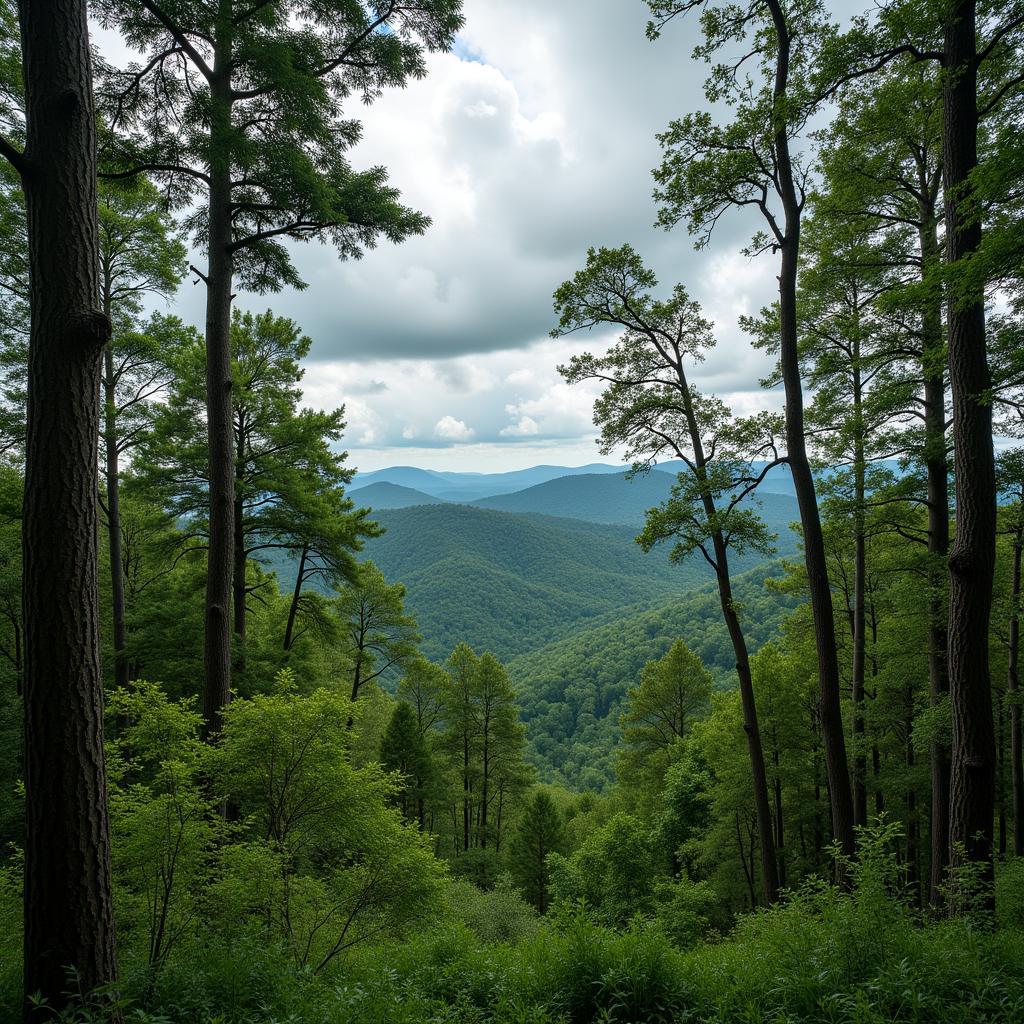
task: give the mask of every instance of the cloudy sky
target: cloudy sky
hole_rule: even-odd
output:
[[[383,246],[356,262],[341,263],[332,249],[318,245],[298,246],[295,258],[309,289],[267,297],[239,295],[240,305],[274,310],[297,320],[314,341],[305,379],[306,401],[321,408],[346,404],[351,461],[364,471],[394,464],[491,471],[545,462],[572,465],[598,460],[591,417],[592,391],[564,386],[555,368],[573,352],[601,344],[599,337],[550,341],[552,290],[582,265],[588,245],[633,244],[656,269],[664,285],[683,280],[718,326],[719,348],[701,368],[698,383],[729,398],[740,412],[777,400],[757,388],[766,366],[736,329],[736,318],[771,299],[775,271],[770,258],[751,263],[737,251],[757,226],[747,217],[723,222],[712,247],[697,254],[683,228],[670,233],[654,228],[651,169],[660,161],[655,136],[672,118],[704,105],[701,85],[707,68],[690,57],[698,24],[692,18],[671,27],[657,44],[645,40],[646,5],[640,0],[466,0],[466,24],[454,53],[430,57],[428,78],[380,99],[363,113],[364,139],[351,155],[355,166],[385,164],[408,202],[434,218],[428,234],[399,246]],[[178,299],[187,318],[202,322],[202,289],[184,285]]]

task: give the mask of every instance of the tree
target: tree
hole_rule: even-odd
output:
[[[8,138],[0,138],[0,151],[19,173],[26,202],[31,315],[23,536],[25,645],[24,682],[26,794],[24,992],[45,998],[55,1014],[67,1003],[66,969],[73,965],[85,990],[116,982],[98,626],[98,562],[96,492],[101,358],[112,327],[99,305],[100,284],[96,186],[95,128],[86,4],[44,1],[19,5],[25,102],[24,151]]]
[[[388,584],[382,572],[370,561],[359,566],[353,583],[342,589],[334,603],[334,613],[343,630],[343,649],[352,663],[350,697],[353,703],[358,699],[361,689],[392,669],[401,670],[415,656],[420,639],[415,619],[406,613],[404,608],[405,588],[401,583]]]
[[[1013,843],[1015,856],[1024,856],[1024,745],[1022,741],[1022,711],[1020,695],[1020,611],[1022,588],[1022,552],[1024,548],[1024,449],[1016,448],[1001,454],[997,465],[999,489],[1013,498],[1006,519],[1011,541],[1011,587],[1007,647],[1007,693],[1010,703],[1010,765],[1014,829]]]
[[[655,173],[660,222],[667,228],[685,220],[699,247],[706,245],[716,224],[727,210],[754,207],[765,222],[748,249],[750,254],[771,250],[779,255],[779,345],[781,377],[785,392],[785,444],[800,511],[810,601],[813,609],[819,665],[819,704],[829,782],[834,837],[848,857],[854,853],[853,802],[841,709],[840,677],[833,625],[833,605],[815,487],[806,445],[803,390],[800,371],[797,293],[801,223],[806,197],[807,172],[794,145],[818,105],[811,83],[821,46],[832,34],[820,0],[803,0],[788,6],[777,0],[760,0],[724,17],[721,6],[710,3],[704,23],[706,39],[696,52],[708,60],[723,48],[746,47],[744,60],[716,66],[705,88],[709,102],[726,101],[734,113],[732,123],[716,126],[709,112],[694,113],[674,122],[659,138],[665,157]],[[671,19],[703,5],[706,0],[648,0],[654,18],[647,31],[655,38]],[[748,77],[749,57],[759,68],[757,83]],[[795,34],[801,45],[792,47]]]
[[[186,250],[166,216],[164,201],[154,186],[142,177],[125,184],[108,184],[100,190],[101,204],[99,210],[101,287],[102,308],[113,324],[113,336],[105,347],[102,380],[104,406],[101,439],[106,496],[104,509],[109,543],[116,685],[122,686],[128,681],[128,664],[124,653],[126,642],[126,611],[120,509],[120,459],[138,445],[152,415],[152,399],[170,383],[175,350],[188,338],[188,332],[177,319],[156,316],[143,328],[139,324],[144,296],[154,294],[167,296],[174,292],[183,274]]]
[[[430,755],[424,735],[420,731],[413,705],[401,699],[396,704],[380,745],[380,763],[388,771],[396,773],[402,777],[395,798],[405,820],[417,821],[422,829],[424,825],[424,809],[426,793],[432,771]]]
[[[527,805],[519,824],[511,846],[510,860],[514,876],[523,889],[525,896],[541,914],[546,913],[549,904],[550,874],[548,855],[564,853],[565,841],[562,817],[549,794],[543,790],[538,790]]]
[[[657,281],[630,246],[615,250],[589,250],[586,267],[558,289],[554,300],[561,319],[556,335],[607,323],[624,328],[623,338],[602,357],[579,355],[559,370],[570,383],[596,379],[606,386],[595,407],[595,422],[601,426],[601,451],[608,453],[622,446],[637,467],[648,467],[665,454],[679,458],[685,466],[669,501],[650,511],[639,541],[646,551],[666,539],[674,542],[671,558],[678,563],[698,551],[715,573],[723,617],[730,636],[743,702],[767,900],[776,898],[777,879],[765,769],[745,636],[732,591],[729,551],[769,551],[770,536],[746,500],[769,469],[778,463],[772,416],[763,416],[733,423],[730,410],[715,397],[700,394],[689,381],[688,363],[699,361],[714,343],[710,326],[682,286],[677,286],[668,300],[655,300],[650,293]],[[755,471],[750,454],[770,456],[764,467]]]
[[[343,101],[355,94],[365,101],[424,73],[423,50],[446,50],[461,23],[460,0],[416,0],[384,6],[335,0],[327,4],[288,0],[169,4],[148,0],[110,2],[97,5],[102,23],[119,28],[130,45],[146,54],[145,63],[106,73],[100,96],[112,130],[122,134],[110,151],[110,173],[128,178],[145,171],[163,182],[175,200],[192,211],[186,222],[197,248],[207,253],[207,269],[196,274],[207,285],[206,364],[210,526],[205,661],[205,714],[213,730],[230,696],[232,575],[235,568],[232,451],[231,305],[235,284],[259,292],[302,284],[282,241],[330,240],[343,257],[355,257],[382,236],[396,243],[425,229],[428,219],[400,205],[382,167],[357,174],[345,156],[360,134],[359,124],[342,116]]]
[[[683,640],[677,640],[662,658],[647,663],[641,673],[639,686],[632,687],[627,694],[626,707],[620,718],[622,741],[627,747],[620,761],[619,774],[620,780],[637,771],[656,775],[655,782],[660,790],[672,754],[678,754],[681,743],[689,733],[694,722],[708,713],[713,684],[712,678],[697,656],[689,649]]]
[[[317,576],[330,585],[355,578],[354,552],[360,549],[363,537],[377,533],[365,509],[355,510],[343,491],[352,474],[344,465],[345,454],[333,450],[343,427],[343,409],[326,412],[300,408],[302,371],[300,364],[311,343],[291,320],[267,314],[235,312],[232,325],[233,435],[234,439],[232,516],[234,561],[232,579],[233,627],[237,645],[237,667],[244,671],[248,600],[254,586],[247,582],[248,559],[281,550],[300,558],[286,630],[287,647],[291,647],[303,586]],[[194,537],[208,546],[208,455],[203,418],[205,402],[204,351],[197,338],[184,348],[175,364],[176,377],[147,437],[141,468],[145,478]]]
[[[852,222],[872,232],[883,250],[884,262],[902,278],[886,303],[890,317],[896,316],[905,328],[903,338],[889,349],[917,362],[917,391],[907,401],[910,425],[892,451],[902,451],[924,468],[929,562],[929,679],[931,708],[940,708],[948,694],[947,650],[947,562],[950,529],[946,343],[943,332],[943,295],[941,273],[942,96],[940,78],[928,64],[885,68],[865,79],[855,79],[841,91],[839,113],[826,138],[822,158],[824,180],[816,204],[821,215],[843,226]],[[949,843],[949,742],[937,732],[929,754],[931,779],[931,874],[928,899],[935,905],[940,899]],[[916,488],[912,500],[920,501]]]

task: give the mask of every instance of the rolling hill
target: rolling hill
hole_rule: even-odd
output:
[[[478,506],[512,512],[525,512],[597,522],[625,524],[634,527],[642,527],[646,511],[666,499],[675,480],[674,474],[653,470],[630,479],[625,473],[603,474],[585,474],[558,478],[509,494],[491,496],[471,503]],[[790,523],[800,518],[796,499],[783,494],[765,491],[760,495],[761,513],[769,527],[779,536],[780,552],[789,553],[795,548],[795,540],[789,528]]]
[[[562,781],[581,788],[603,788],[614,778],[614,749],[619,733],[618,719],[626,692],[636,681],[645,662],[662,656],[676,639],[683,638],[711,670],[719,687],[734,686],[732,648],[721,614],[716,587],[710,583],[651,606],[623,610],[512,660],[508,666],[527,727],[530,757],[542,778]],[[752,652],[772,637],[797,600],[770,592],[764,586],[765,577],[778,573],[777,563],[749,571],[735,579],[735,594],[741,606],[748,643]]]
[[[379,509],[402,508],[419,505],[428,505],[443,502],[443,500],[419,490],[410,487],[383,481],[373,483],[347,491],[348,495],[358,506]]]
[[[389,578],[407,584],[407,602],[420,624],[427,655],[443,659],[460,640],[507,659],[569,634],[598,617],[627,606],[656,602],[708,579],[708,570],[698,562],[673,567],[662,552],[645,556],[635,542],[632,528],[452,505],[433,505],[381,511],[375,518],[387,529],[383,536],[367,542],[365,556],[376,562]]]

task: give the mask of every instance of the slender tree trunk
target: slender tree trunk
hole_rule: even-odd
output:
[[[239,672],[244,672],[246,665],[246,654],[245,650],[247,619],[246,598],[246,556],[244,532],[244,511],[241,496],[236,494],[233,505],[233,571],[232,575],[233,589],[233,629],[236,644],[235,667]]]
[[[718,579],[721,606],[733,646],[740,691],[745,731],[752,772],[752,784],[757,824],[765,903],[774,903],[778,896],[779,877],[768,792],[767,778],[747,646],[737,614],[732,594],[726,550],[723,543],[720,552],[716,551],[719,566]],[[781,830],[781,815],[777,824]]]
[[[488,811],[490,774],[489,724],[485,718],[482,740],[482,780],[480,818],[480,829],[479,844],[481,848],[485,848],[487,844],[488,820]]]
[[[866,662],[866,596],[865,467],[863,403],[859,338],[854,338],[853,392],[855,444],[854,463],[854,586],[853,619],[852,698],[854,710],[853,732],[854,736],[853,805],[854,825],[866,826],[867,822],[866,754],[864,750],[865,730],[864,710]]]
[[[471,789],[470,776],[470,757],[468,733],[464,732],[463,739],[463,850],[467,852],[470,848],[471,828],[471,802],[470,793]]]
[[[779,125],[774,138],[779,195],[784,209],[784,227],[779,278],[780,320],[780,357],[785,396],[785,426],[787,453],[794,483],[803,531],[805,560],[817,651],[819,686],[819,715],[829,787],[833,836],[846,856],[855,854],[853,802],[842,717],[840,679],[834,629],[833,605],[815,487],[806,449],[803,396],[799,365],[796,290],[802,208],[794,181],[785,116],[790,56],[790,38],[786,17],[779,0],[767,0],[777,37],[778,49],[774,89]]]
[[[1024,545],[1024,527],[1018,529],[1013,541],[1013,560],[1011,602],[1011,616],[1009,626],[1009,647],[1007,681],[1007,692],[1012,695],[1010,710],[1010,747],[1013,821],[1013,840],[1014,854],[1019,857],[1024,855],[1024,759],[1022,755],[1022,733],[1021,708],[1018,697],[1019,691],[1019,669],[1020,627],[1019,608],[1021,596],[1022,562],[1022,549]]]
[[[104,348],[104,367],[103,380],[105,404],[104,415],[104,445],[105,449],[107,522],[112,600],[113,640],[115,663],[115,686],[125,686],[129,680],[129,668],[125,653],[127,630],[120,513],[118,436],[115,410],[116,396],[113,355],[110,342]]]
[[[942,332],[941,296],[929,299],[923,317],[922,367],[924,384],[925,446],[924,454],[927,478],[928,552],[929,557],[928,656],[930,703],[934,709],[945,700],[949,690],[947,663],[947,611],[944,578],[949,546],[949,508],[946,421],[945,345]],[[929,904],[938,907],[949,853],[949,747],[942,737],[934,736],[930,748],[931,798]],[[927,285],[940,260],[937,217],[932,203],[922,206],[919,236],[922,260],[922,277]]]
[[[913,783],[915,756],[913,743],[914,703],[913,685],[907,685],[905,692],[905,728],[904,753],[907,776],[910,781],[906,794],[907,827],[906,832],[906,875],[908,885],[912,886],[915,894],[915,903],[920,904],[920,891],[918,857],[918,848],[920,827],[917,797],[917,793]]]
[[[787,882],[783,818],[782,784],[779,769],[780,755],[777,746],[773,748],[773,762],[775,773],[773,788],[775,808],[775,840],[779,879],[779,885],[784,888]]]
[[[209,255],[207,287],[206,331],[207,414],[209,475],[209,534],[205,622],[203,710],[207,735],[220,730],[222,710],[230,700],[231,674],[231,609],[234,562],[234,486],[231,357],[230,337],[233,266],[231,212],[231,161],[228,141],[231,135],[230,22],[228,18],[218,26],[219,36],[211,94],[211,152],[208,221]]]
[[[1005,706],[1005,691],[997,697],[996,737],[997,743],[997,779],[996,783],[997,803],[997,812],[996,816],[998,824],[997,849],[999,858],[1005,857],[1007,846],[1007,821],[1005,799],[1006,783],[1005,779],[1006,765],[1006,742],[1007,736]]]
[[[301,551],[299,564],[288,614],[283,646],[285,651],[290,650],[293,642],[294,630],[299,602],[301,597],[306,561],[308,554],[308,546],[304,545]]]
[[[954,862],[964,860],[981,866],[985,880],[991,881],[995,766],[995,749],[989,657],[989,631],[995,558],[996,506],[990,389],[983,295],[952,295],[948,306],[948,353],[952,403],[956,493],[956,531],[950,555],[948,665],[953,724],[950,783],[950,837]],[[951,6],[944,27],[945,77],[943,90],[944,190],[946,198],[946,240],[948,261],[954,265],[975,252],[981,244],[981,223],[971,201],[970,175],[977,165],[977,72],[975,0],[956,0]]]
[[[751,909],[756,908],[756,894],[752,869],[748,867],[743,840],[740,819],[737,811],[735,817],[736,834],[738,843],[740,860],[747,885]]]
[[[752,785],[757,823],[765,903],[774,903],[778,896],[779,878],[768,791],[767,777],[747,645],[731,590],[731,579],[726,541],[721,530],[714,530],[712,536],[716,575],[721,607],[733,648],[740,691],[744,725],[752,774]],[[691,394],[681,360],[677,352],[675,369],[694,456],[695,473],[703,485],[707,480],[707,461],[697,418],[693,407]],[[713,496],[705,486],[702,501],[709,522],[715,522],[716,509]]]
[[[116,982],[103,728],[103,696],[99,649],[97,480],[101,361],[111,324],[100,308],[94,112],[86,5],[78,0],[23,0],[19,5],[26,102],[27,149],[18,166],[26,200],[31,303],[23,541],[25,791],[24,900],[24,991],[47,999],[47,1011],[25,1010],[26,1021],[54,1016],[67,1002],[67,969],[73,966],[84,991]]]

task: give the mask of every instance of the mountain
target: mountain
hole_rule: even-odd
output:
[[[618,720],[626,693],[637,681],[644,663],[662,656],[676,639],[682,638],[703,660],[722,689],[734,686],[734,657],[714,584],[706,584],[664,600],[653,607],[625,609],[510,661],[508,667],[527,728],[530,757],[543,779],[562,781],[579,788],[603,788],[614,779],[614,750],[619,732]],[[734,582],[734,592],[741,609],[748,644],[752,652],[776,634],[798,599],[767,591],[764,580],[780,572],[776,562],[739,575]]]
[[[539,647],[617,609],[640,603],[651,604],[707,580],[709,571],[695,560],[681,566],[672,565],[663,551],[645,555],[635,543],[632,528],[527,514],[515,514],[460,505],[435,505],[381,510],[375,517],[387,532],[367,542],[364,554],[381,568],[389,579],[402,581],[407,587],[407,604],[420,623],[427,655],[443,659],[460,640],[504,659]]]
[[[477,506],[513,512],[526,512],[598,522],[623,524],[638,528],[643,525],[646,511],[667,499],[676,476],[659,470],[653,470],[630,479],[626,473],[588,474],[557,478],[510,494],[492,496],[471,502]],[[780,551],[788,553],[795,549],[795,538],[788,527],[800,517],[795,498],[766,491],[760,494],[761,513],[770,529],[778,534]]]
[[[433,490],[449,486],[441,475],[433,471],[407,466],[399,466],[365,473],[357,472],[353,481],[353,487],[358,488],[381,482],[416,489],[430,496],[436,496]]]
[[[384,481],[379,481],[347,491],[348,495],[358,506],[376,509],[404,508],[410,506],[435,504],[443,500],[424,492],[410,487]]]
[[[356,474],[355,485],[360,487],[379,482],[387,482],[418,489],[433,497],[451,501],[472,502],[480,498],[517,491],[555,478],[580,474],[621,473],[624,467],[596,463],[585,466],[573,467],[542,465],[497,474],[423,470],[414,467],[400,466]]]

